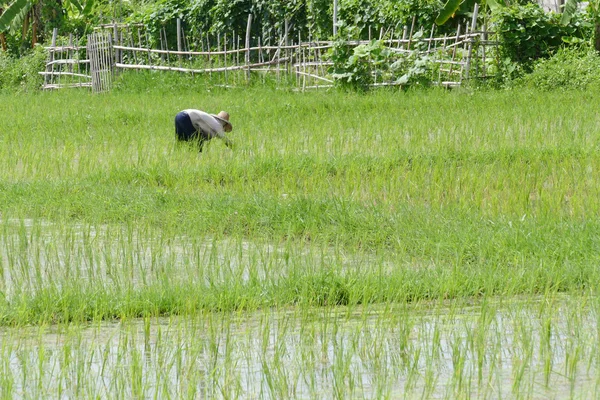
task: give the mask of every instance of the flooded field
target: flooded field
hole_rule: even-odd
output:
[[[325,266],[330,269],[346,273],[366,268],[383,272],[391,270],[393,262],[393,254],[374,254],[370,252],[348,252],[332,246],[311,246],[301,243],[288,242],[274,243],[265,239],[250,240],[242,238],[191,237],[168,235],[155,228],[127,226],[118,224],[97,226],[90,224],[61,225],[41,220],[24,219],[0,221],[0,263],[1,269],[0,290],[8,297],[24,292],[31,293],[50,287],[57,288],[74,281],[83,286],[94,285],[133,290],[164,282],[182,282],[208,286],[219,285],[234,281],[243,284],[256,281],[276,282],[291,275],[299,270],[315,272]]]
[[[247,398],[251,399],[458,398],[598,398],[600,252],[600,220],[591,218],[600,207],[600,160],[596,93],[511,91],[344,94],[326,92],[298,94],[249,88],[239,91],[215,91],[204,98],[207,110],[234,103],[236,150],[230,151],[218,140],[201,153],[174,145],[173,113],[198,101],[198,92],[114,93],[98,96],[69,92],[6,96],[0,163],[0,398]],[[21,113],[22,108],[37,116],[35,121]],[[394,118],[382,118],[382,109]]]
[[[279,245],[245,240],[162,237],[156,231],[119,226],[57,225],[40,220],[3,221],[0,239],[1,283],[5,324],[0,336],[0,391],[2,397],[111,398],[416,398],[594,398],[600,380],[598,302],[592,294],[571,296],[554,293],[533,296],[483,297],[476,300],[417,300],[367,304],[356,294],[380,288],[405,296],[402,285],[386,289],[385,279],[417,279],[432,266],[401,264],[389,254],[349,253],[336,248],[285,242]],[[336,275],[323,275],[321,271],[333,271]],[[23,326],[29,318],[35,326]],[[365,277],[364,287],[356,282]]]
[[[596,398],[599,381],[597,299],[578,297],[547,297],[504,301],[497,299],[470,304],[462,302],[427,303],[400,306],[338,307],[229,313],[206,313],[194,317],[152,318],[82,325],[57,325],[26,328],[6,328],[1,331],[1,392],[3,398],[94,398],[394,398]]]

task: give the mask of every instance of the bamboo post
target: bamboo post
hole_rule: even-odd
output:
[[[76,66],[75,70],[78,75],[77,83],[80,87],[81,85],[81,73],[82,75],[80,60],[80,49],[79,45],[80,41],[78,37],[76,35],[75,39],[74,58],[76,62]]]
[[[304,93],[306,86],[306,74],[307,68],[306,64],[305,51],[305,47],[301,45],[303,44],[300,42],[302,58],[303,71],[302,84],[302,90]]]
[[[487,20],[486,22],[484,18],[485,23],[484,21],[483,31],[481,35],[482,45],[482,64],[481,62],[482,70],[482,76],[485,77],[486,75],[486,51],[487,31]]]
[[[67,52],[67,57],[68,59],[72,59],[73,57],[73,35],[71,32],[69,35],[69,49]],[[72,73],[73,73],[73,64],[69,64],[68,67],[68,71]]]
[[[166,27],[163,26],[162,31],[163,31],[165,47],[166,52],[166,57],[167,63],[170,63],[170,56],[168,42],[167,38]]]
[[[280,39],[277,43],[278,43],[278,47],[276,51],[277,62],[276,65],[277,70],[276,72],[278,86],[280,83],[280,70],[281,66],[280,63],[281,45],[282,41],[281,40],[281,31],[279,31]]]
[[[184,51],[192,51],[191,46],[183,28],[182,29],[183,47]],[[193,55],[189,54],[187,57],[187,64],[191,66],[192,66],[193,59]],[[194,74],[192,71],[192,76],[194,76]],[[196,51],[198,50],[196,45]]]
[[[90,62],[89,67],[90,76],[91,78],[92,90],[93,92],[94,79],[95,61],[93,55],[92,57],[93,51],[93,38],[95,34],[93,32],[87,37],[88,41],[86,48],[87,59],[88,58]]]
[[[90,83],[92,86],[92,91],[93,89],[93,61],[94,61],[91,56],[92,48],[92,43],[93,31],[92,34],[87,35],[86,52],[86,54],[85,58],[89,59],[88,70],[90,77]]]
[[[103,75],[103,91],[105,91],[109,90],[110,86],[110,73],[112,66],[111,54],[109,53],[110,49],[110,45],[107,41],[107,43],[105,43],[104,51],[103,53],[105,57],[105,62],[103,63],[103,67],[105,72]],[[118,56],[121,57],[121,51]]]
[[[101,33],[97,33],[95,41],[95,46],[94,55],[96,59],[96,80],[97,78],[96,87],[96,92],[101,92],[103,89],[103,80],[102,65],[105,64],[105,60],[103,48],[105,44],[103,39],[105,39]],[[112,37],[110,40],[112,41]]]
[[[159,30],[160,50],[164,50],[164,44],[163,40],[162,29]],[[165,57],[163,53],[160,53],[160,57],[163,62]]]
[[[99,46],[100,61],[99,66],[99,71],[100,91],[103,92],[106,86],[106,74],[104,69],[108,64],[107,59],[108,61],[107,53],[106,49],[108,48],[109,44],[104,41],[102,37],[99,40],[100,45]],[[110,42],[117,41],[113,37]]]
[[[100,90],[101,92],[105,91],[106,85],[106,74],[105,69],[108,64],[107,50],[109,47],[109,43],[106,43],[101,37],[99,41],[100,45],[99,47],[100,57],[100,63],[99,67],[100,75]],[[116,38],[112,38],[111,43],[116,42]]]
[[[314,69],[315,71],[315,75],[319,75],[319,71],[324,77],[323,69],[322,65],[321,65],[319,53],[321,51],[317,48],[320,47],[315,43],[313,44],[311,39],[311,45],[313,49],[312,55],[315,65]],[[316,84],[318,87],[319,79],[318,81],[317,79]],[[309,50],[309,52],[309,57],[311,54]]]
[[[138,46],[141,50],[143,48],[142,44],[141,35],[141,30],[139,26],[137,29],[137,32]]]
[[[377,66],[372,64],[372,60],[371,55],[369,52],[368,61],[369,69],[373,72],[371,72],[374,78],[374,84],[377,84],[377,79],[378,71]]]
[[[211,70],[212,68],[211,53],[211,49],[209,37],[211,35],[207,34],[207,41],[208,59],[208,65]],[[209,77],[212,78],[212,72],[209,72]]]
[[[315,49],[315,62],[316,60],[319,64],[319,69],[322,77],[325,77],[326,75],[324,66],[322,62],[322,60],[321,49],[317,49],[318,46],[316,46]]]
[[[148,61],[148,65],[152,65],[152,62],[150,48],[150,43],[148,35],[148,33],[146,30],[145,34],[146,40],[146,44]]]
[[[53,48],[56,47],[56,41],[58,37],[58,28],[54,28],[52,31],[52,47],[53,47],[50,59],[51,62],[54,61],[55,51],[57,51]],[[54,74],[50,74],[50,82],[54,82]],[[54,73],[54,63],[53,65],[52,63],[50,72]]]
[[[465,70],[465,79],[469,79],[473,46],[474,40],[473,38],[469,38],[468,50],[466,63]],[[478,3],[475,3],[474,8],[471,25],[471,33],[474,32],[477,21],[479,7]]]
[[[89,52],[88,56],[90,60],[90,70],[92,78],[92,88],[93,92],[99,92],[101,87],[100,86],[100,73],[99,68],[100,62],[99,58],[100,56],[99,47],[98,45],[100,33],[93,33],[89,39]]]
[[[114,64],[115,60],[113,59],[113,55],[112,50],[110,47],[110,41],[106,41],[106,51],[105,51],[107,63],[105,64],[106,68],[106,91],[110,90],[111,85],[112,81],[112,77],[115,70]]]
[[[444,34],[443,42],[442,46],[442,50],[443,54],[442,59],[445,54],[446,50],[447,38],[447,34]],[[442,64],[440,64],[440,68],[438,70],[438,85],[440,85],[442,81]]]
[[[259,63],[263,63],[264,59],[263,57],[262,46],[262,41],[260,35],[258,38],[259,57],[258,59]],[[265,77],[266,73],[263,73],[262,75],[262,79],[263,85],[265,82]]]
[[[435,28],[435,24],[433,24],[432,27],[428,41],[428,45],[426,55],[429,57],[431,53],[431,50],[433,39]],[[436,55],[434,50],[434,54],[431,59],[433,64],[434,63],[436,62]],[[432,72],[431,76],[432,82],[434,78],[434,74]]]
[[[236,60],[237,52],[238,50],[236,46],[237,37],[236,30],[232,31],[231,42],[231,47],[232,51],[231,56],[231,62],[232,64],[237,66],[238,65],[235,60]],[[236,75],[235,71],[232,75],[232,81],[235,86],[236,84]]]
[[[119,38],[118,42],[120,46],[123,46],[124,42],[123,33],[122,28],[119,32]],[[123,63],[123,53],[121,50],[120,55],[120,57],[119,62]]]
[[[412,41],[412,38],[414,30],[416,19],[416,15],[413,16],[413,17],[409,35],[407,49],[410,50]]]
[[[455,38],[455,44],[453,47],[452,57],[451,59],[452,63],[450,65],[449,72],[450,76],[451,76],[453,69],[453,63],[455,60],[458,43],[460,36],[461,29],[461,25],[459,24],[457,27],[457,32]]]
[[[182,52],[182,45],[181,26],[181,19],[177,18],[176,22],[177,36],[177,48],[178,52]],[[182,65],[182,58],[181,54],[178,55],[179,64],[180,68]]]
[[[64,42],[62,39],[60,43],[58,43],[58,47],[60,48],[59,57],[58,55],[59,60],[64,60],[63,48]],[[59,65],[59,69],[57,77],[58,85],[57,85],[60,89],[61,85],[61,78],[63,70],[63,69],[62,65]]]
[[[433,24],[431,30],[430,36],[429,39],[427,52],[429,53],[430,52],[433,39],[435,28],[435,24]]]
[[[182,40],[183,50],[186,51],[192,51],[191,46],[189,42],[189,35],[186,35],[185,30],[182,26],[181,34],[182,32]],[[188,55],[188,60],[191,60],[191,55]]]
[[[113,19],[113,45],[117,45],[118,43],[118,28],[117,24]],[[115,59],[117,62],[121,62],[121,55],[119,50],[115,50]]]
[[[338,2],[337,0],[333,0],[333,36],[335,37],[337,34],[337,20],[338,6]]]
[[[248,14],[248,18],[246,34],[246,39],[245,43],[246,49],[246,55],[245,59],[247,68],[246,71],[246,78],[248,83],[250,80],[250,37],[251,29],[252,17],[252,13]]]
[[[54,59],[54,55],[57,38],[58,30],[58,28],[54,28],[52,37],[51,48],[48,57],[48,62],[46,68],[46,72],[50,72],[50,74],[46,74],[45,77],[45,84],[50,84],[53,80],[54,65],[53,63]]]
[[[224,37],[224,67],[227,67],[227,35],[225,32]],[[228,75],[227,70],[226,68],[224,72],[225,80],[225,85],[229,84],[228,83]]]
[[[102,74],[101,67],[104,62],[104,54],[102,50],[103,44],[104,46],[103,36],[100,32],[96,36],[94,44],[95,46],[94,52],[94,56],[96,59],[96,92],[100,92],[103,90],[102,83]],[[112,41],[112,37],[110,40]]]
[[[237,34],[236,41],[236,66],[239,66],[240,64],[240,43],[241,37],[238,35]],[[239,74],[240,73],[236,73],[235,76],[237,76],[237,79],[240,79]]]
[[[467,40],[468,42],[468,36],[470,29],[469,21],[468,23],[467,21],[464,34],[462,42],[463,42],[463,50],[460,64],[459,83],[462,84],[463,77],[465,70],[465,65],[469,61],[464,59],[468,57],[464,55],[467,53],[468,49]]]
[[[297,73],[300,72],[300,68],[299,64],[301,63],[301,34],[302,33],[298,32],[298,44],[295,48],[295,59],[296,71],[297,83],[297,87],[300,86],[300,74]]]
[[[202,32],[199,28],[198,36],[199,34],[200,50],[202,52],[204,52],[204,42],[202,36]]]
[[[128,25],[127,29],[129,41],[131,47],[134,47],[133,31],[130,30]],[[137,57],[137,51],[133,51],[133,56],[135,65],[136,64],[138,64]]]
[[[285,67],[286,73],[289,73],[289,65],[288,61],[289,57],[289,48],[288,50],[289,42],[289,23],[288,19],[285,19],[284,24],[284,36],[285,56],[284,58],[285,62]]]

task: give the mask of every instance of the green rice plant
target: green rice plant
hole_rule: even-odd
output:
[[[392,307],[366,306],[351,314],[335,307],[269,310],[236,313],[208,312],[184,318],[177,317],[77,324],[7,328],[2,330],[3,355],[14,362],[5,363],[2,372],[4,381],[13,383],[3,387],[6,399],[19,392],[26,396],[57,395],[90,397],[133,396],[237,398],[278,396],[300,398],[347,396],[370,398],[427,397],[462,397],[494,398],[508,394],[517,398],[528,398],[533,395],[548,396],[595,397],[594,380],[597,365],[590,363],[587,371],[582,357],[573,358],[568,353],[579,345],[597,353],[593,340],[595,324],[569,325],[567,313],[578,314],[572,321],[593,318],[592,308],[576,306],[587,301],[586,297],[550,296],[541,298],[503,299],[490,298],[486,307],[497,310],[490,319],[489,333],[480,351],[485,353],[481,383],[477,376],[477,358],[469,332],[481,324],[483,303],[461,300]],[[555,350],[548,387],[544,383],[544,354],[537,350],[544,339],[538,328],[548,317],[559,336],[552,336],[550,345]],[[411,326],[407,349],[408,365],[401,362],[397,351],[403,339],[397,334],[405,323]],[[556,305],[540,314],[540,303],[547,301]],[[566,345],[563,334],[578,329]],[[435,330],[440,342],[435,345],[430,339]],[[527,368],[521,367],[528,356]],[[565,368],[574,375],[565,376]],[[323,342],[327,352],[322,356]],[[493,368],[494,358],[499,367]]]
[[[1,396],[11,398],[20,389],[28,396],[115,397],[307,398],[324,397],[527,397],[539,390],[581,397],[595,394],[588,381],[597,381],[597,306],[592,288],[598,287],[598,224],[591,216],[598,207],[596,93],[587,92],[483,92],[469,93],[377,91],[366,95],[330,93],[293,93],[253,87],[242,90],[193,88],[188,91],[117,91],[96,97],[79,91],[0,97],[0,281],[0,323],[3,327],[2,360],[0,367]],[[234,125],[235,151],[214,140],[202,153],[175,143],[172,124],[175,112],[188,107],[230,111]],[[39,118],[33,121],[17,111],[25,108]],[[20,339],[24,331],[39,333]]]

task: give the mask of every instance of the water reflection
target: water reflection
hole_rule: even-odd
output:
[[[36,292],[45,288],[60,288],[67,284],[88,285],[92,287],[110,287],[116,290],[133,289],[158,283],[172,283],[183,282],[213,287],[228,282],[268,281],[273,285],[293,271],[320,271],[323,267],[334,268],[339,272],[372,269],[390,269],[393,264],[388,255],[375,254],[359,251],[348,254],[340,248],[324,245],[317,246],[291,242],[274,243],[258,239],[176,236],[163,233],[160,229],[118,225],[61,225],[38,220],[21,219],[0,221],[0,290],[9,298],[16,294]]]
[[[469,305],[463,302],[414,305],[390,305],[378,307],[269,310],[251,313],[209,313],[187,318],[149,319],[93,324],[89,326],[55,326],[3,329],[0,336],[2,343],[2,394],[11,397],[121,397],[262,398],[530,398],[596,398],[599,380],[597,315],[594,300],[568,297],[555,297],[506,301],[498,300]]]

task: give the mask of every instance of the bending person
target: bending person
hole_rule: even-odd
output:
[[[206,141],[210,140],[217,137],[223,140],[228,147],[232,148],[233,142],[224,133],[232,131],[232,125],[229,121],[229,114],[223,110],[216,115],[207,113],[203,111],[194,109],[187,109],[178,113],[175,118],[175,130],[178,141],[197,141],[200,152],[201,152]]]

